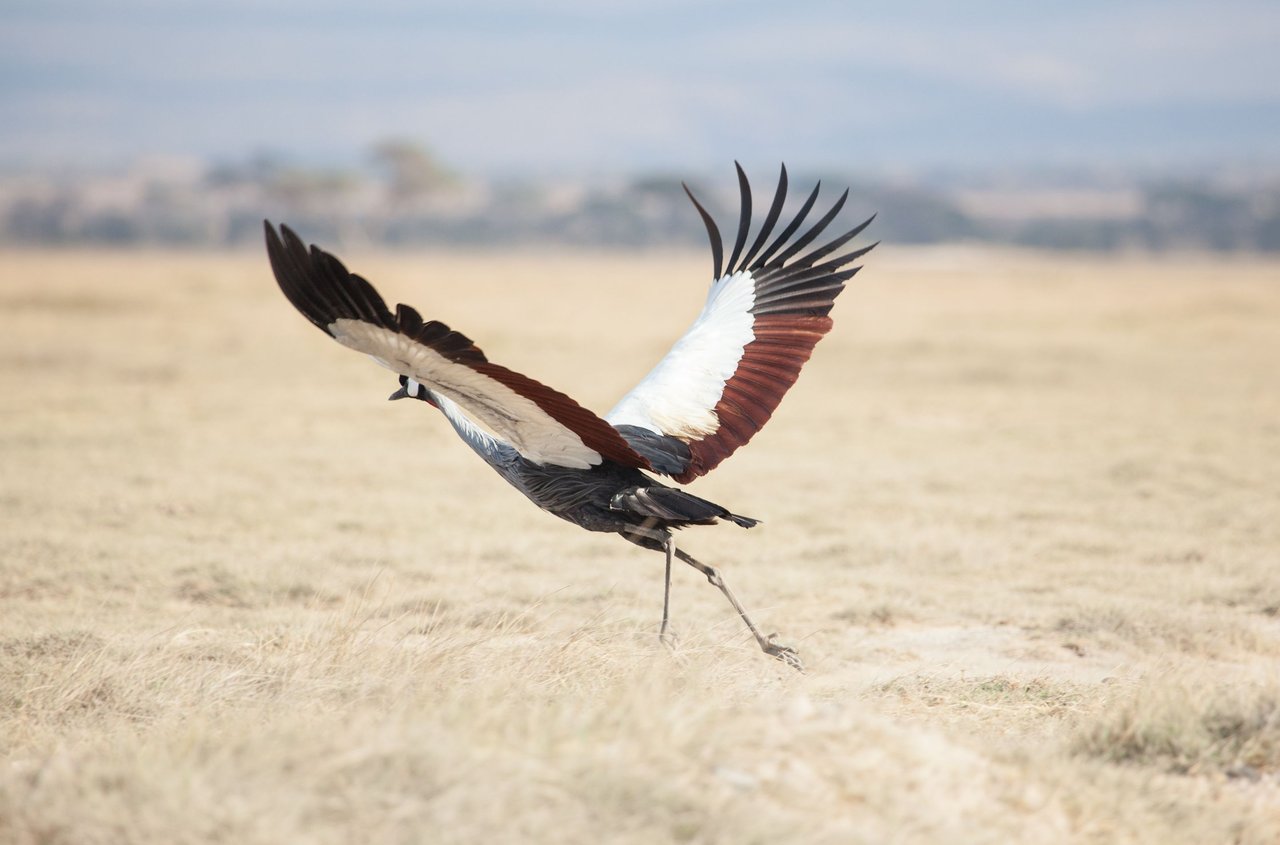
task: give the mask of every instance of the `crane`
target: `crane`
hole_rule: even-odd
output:
[[[724,594],[765,653],[801,670],[798,652],[759,631],[716,567],[702,563],[677,546],[675,530],[725,520],[748,529],[759,521],[654,479],[648,472],[685,484],[711,471],[750,439],[767,422],[821,338],[830,330],[833,301],[861,266],[849,266],[876,245],[849,250],[847,246],[875,217],[807,251],[844,208],[848,189],[816,223],[801,231],[822,187],[820,181],[779,233],[771,238],[787,202],[788,176],[783,164],[770,208],[748,248],[753,196],[745,171],[736,164],[741,201],[738,228],[728,262],[724,263],[724,243],[714,220],[685,184],[684,189],[706,227],[713,258],[712,282],[701,314],[665,356],[603,419],[551,387],[489,360],[470,338],[402,303],[392,312],[372,285],[318,246],[308,247],[290,228],[263,221],[270,264],[283,295],[312,323],[341,344],[369,356],[398,375],[400,387],[388,398],[419,400],[440,411],[464,442],[482,459],[540,508],[587,530],[617,533],[634,544],[666,554],[661,640],[669,645],[670,586],[673,558],[691,565]]]

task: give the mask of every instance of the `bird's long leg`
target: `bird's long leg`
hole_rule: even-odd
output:
[[[765,638],[755,626],[745,609],[724,581],[719,571],[715,568],[702,563],[680,549],[674,549],[675,555],[702,573],[712,585],[716,586],[726,597],[745,623],[763,651],[802,672],[803,665],[796,651],[790,647],[773,642],[776,634]]]
[[[665,551],[666,557],[662,622],[659,634],[660,641],[669,648],[674,648],[676,637],[670,630],[669,621],[669,604],[673,555],[677,554],[674,537],[669,530],[657,528],[659,522],[657,518],[649,517],[641,524],[619,532],[625,538],[646,548],[655,548],[650,543],[656,542]]]
[[[662,619],[659,636],[661,641],[671,649],[675,644],[675,635],[669,633],[669,604],[671,581],[672,564],[676,549],[674,535],[668,534],[663,544],[666,558],[665,566],[664,597]]]

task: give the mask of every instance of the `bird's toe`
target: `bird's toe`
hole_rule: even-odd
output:
[[[804,671],[803,663],[795,649],[775,642],[776,633],[767,638],[766,642],[762,645],[762,649],[768,654],[783,662],[792,668],[800,672]]]

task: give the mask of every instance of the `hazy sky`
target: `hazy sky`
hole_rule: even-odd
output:
[[[392,136],[424,140],[455,166],[472,170],[598,170],[722,165],[731,158],[769,166],[781,159],[816,166],[960,167],[1003,163],[1153,163],[1276,160],[1280,153],[1280,1],[920,2],[828,3],[555,0],[543,3],[485,0],[464,3],[204,0],[0,0],[0,160],[96,160],[191,152],[232,158],[263,149],[316,159],[353,160],[376,140]]]

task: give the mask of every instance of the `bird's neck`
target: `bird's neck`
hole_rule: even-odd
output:
[[[481,457],[491,464],[496,464],[504,461],[514,455],[515,451],[512,446],[480,429],[455,402],[432,390],[431,396],[436,405],[462,439]]]

